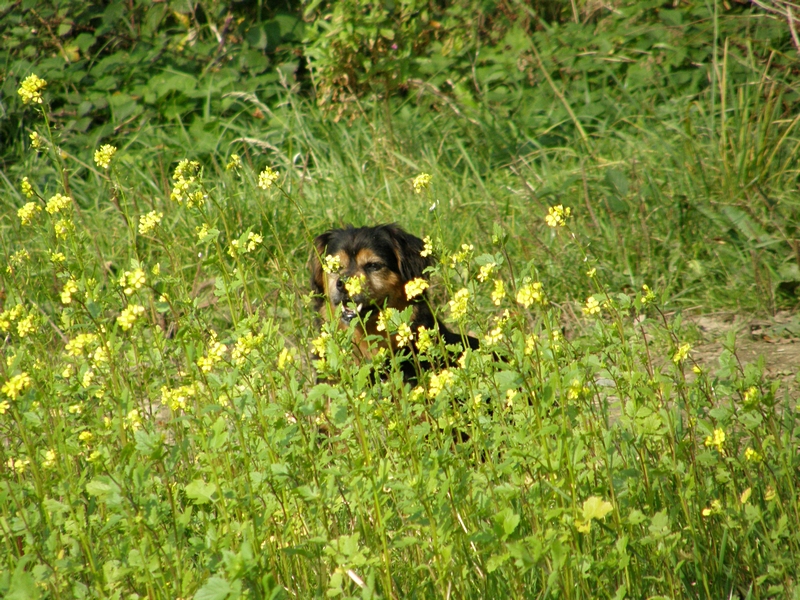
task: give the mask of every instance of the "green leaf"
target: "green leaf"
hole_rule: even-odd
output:
[[[220,577],[215,576],[208,579],[208,581],[194,594],[194,600],[225,600],[229,595],[231,591],[231,587],[228,581]]]
[[[206,483],[205,481],[197,479],[186,485],[185,490],[186,496],[195,502],[193,503],[200,505],[213,502],[216,491],[216,486],[212,483]]]

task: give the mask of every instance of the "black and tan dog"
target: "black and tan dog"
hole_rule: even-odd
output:
[[[478,348],[478,340],[470,336],[463,336],[450,331],[431,311],[427,289],[411,299],[407,298],[405,285],[416,278],[428,279],[424,269],[433,264],[433,257],[423,255],[424,241],[406,232],[394,223],[369,227],[334,229],[317,236],[310,258],[311,284],[317,296],[317,309],[324,320],[335,319],[345,328],[357,319],[354,341],[363,356],[371,357],[377,348],[391,344],[393,350],[398,350],[396,336],[385,336],[378,331],[379,314],[387,307],[401,311],[412,306],[411,327],[415,339],[420,326],[437,333],[447,345]],[[408,364],[402,369],[407,378],[413,377],[413,368]],[[348,281],[361,279],[359,286],[347,286]],[[377,343],[367,338],[376,335],[383,339]],[[322,268],[325,261],[335,268]],[[429,364],[421,362],[421,368],[430,368]],[[358,290],[352,295],[347,288]],[[416,353],[416,346],[412,344],[412,351]]]

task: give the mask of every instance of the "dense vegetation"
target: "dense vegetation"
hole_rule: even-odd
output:
[[[800,200],[798,194],[798,62],[788,1],[759,6],[719,2],[367,2],[21,2],[0,2],[0,158],[4,207],[0,214],[3,356],[0,366],[0,500],[0,595],[7,598],[468,597],[797,597],[800,531],[797,387],[767,377],[764,362],[743,364],[731,334],[717,364],[696,362],[685,311],[797,309],[800,286]],[[332,226],[392,221],[432,241],[439,259],[431,275],[434,307],[453,327],[480,336],[483,346],[446,371],[425,373],[416,388],[405,382],[389,356],[365,365],[350,352],[348,331],[321,329],[310,304],[306,261],[313,236]],[[430,186],[411,185],[420,173],[431,174]]]

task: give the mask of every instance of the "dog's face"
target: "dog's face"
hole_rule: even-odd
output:
[[[324,318],[338,318],[344,327],[358,317],[360,322],[365,324],[367,332],[373,335],[379,312],[387,307],[401,310],[424,299],[424,295],[409,301],[406,296],[405,284],[412,279],[423,277],[425,268],[432,264],[431,257],[422,257],[424,244],[422,240],[404,231],[395,224],[353,228],[331,230],[315,238],[310,260],[311,281],[314,292],[324,297],[319,301],[318,307]]]

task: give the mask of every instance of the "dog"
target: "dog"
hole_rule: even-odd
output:
[[[416,339],[421,326],[438,333],[446,345],[458,349],[445,359],[445,364],[464,348],[478,349],[479,343],[476,338],[452,332],[433,314],[427,289],[409,300],[405,287],[408,282],[418,278],[427,280],[426,268],[433,265],[435,258],[424,251],[425,244],[420,238],[408,233],[394,223],[354,228],[350,226],[340,229],[331,229],[315,238],[309,262],[312,288],[315,295],[316,309],[324,320],[337,320],[340,328],[349,328],[355,320],[354,342],[360,354],[370,359],[378,348],[391,346],[393,353],[407,356],[408,351],[417,354]],[[413,334],[411,342],[400,347],[397,336],[388,335],[379,329],[381,312],[388,308],[402,311],[411,306],[410,328]],[[416,369],[412,361],[408,360],[402,362],[403,375],[407,381],[416,379]],[[429,369],[435,366],[425,361],[417,361],[421,369]],[[347,283],[359,279],[361,285],[353,286]],[[378,336],[377,344],[371,336]]]

